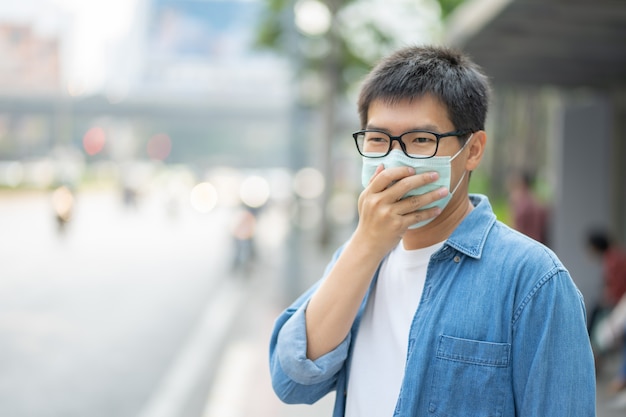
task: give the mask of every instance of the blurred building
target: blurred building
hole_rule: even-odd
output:
[[[0,63],[0,91],[18,94],[34,94],[50,93],[59,94],[61,87],[61,69],[59,45],[58,39],[43,37],[34,32],[30,26],[23,24],[5,22],[0,24],[0,55],[2,59]]]
[[[135,84],[140,91],[178,93],[201,95],[219,95],[221,99],[232,100],[239,98],[263,100],[273,100],[285,95],[284,66],[280,66],[275,58],[253,48],[257,24],[261,11],[262,3],[257,1],[238,1],[144,0],[145,14],[136,22],[143,26],[142,33],[140,70]],[[260,97],[270,92],[270,97]]]
[[[172,108],[172,118],[166,122],[171,126],[163,126],[163,113],[159,117],[159,127],[186,142],[184,147],[172,150],[172,157],[190,161],[200,155],[206,160],[213,160],[240,166],[252,166],[287,163],[285,154],[290,101],[291,69],[286,61],[254,47],[257,25],[263,5],[261,1],[169,0],[141,0],[138,7],[134,45],[137,49],[129,54],[135,61],[127,96]]]
[[[626,2],[610,0],[585,1],[539,0],[469,0],[456,10],[448,23],[448,42],[465,50],[482,66],[491,78],[496,90],[508,89],[546,91],[551,99],[546,113],[548,129],[548,158],[546,162],[547,176],[552,180],[552,246],[567,266],[589,303],[593,303],[598,294],[600,272],[587,255],[584,242],[587,230],[594,226],[607,226],[622,242],[626,240],[626,129]],[[513,126],[503,135],[516,135]],[[530,126],[529,135],[541,127]],[[545,157],[536,153],[535,158]],[[519,140],[529,140],[528,136]]]

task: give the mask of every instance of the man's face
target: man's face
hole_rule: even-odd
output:
[[[421,129],[439,133],[447,133],[464,127],[454,126],[448,116],[447,108],[438,100],[430,95],[410,100],[404,100],[397,103],[390,104],[382,100],[376,100],[371,103],[368,113],[367,129],[379,129],[385,131],[394,136],[398,136],[405,132],[416,129]],[[462,145],[456,137],[445,137],[440,140],[436,156],[451,156],[458,152]],[[451,184],[457,184],[463,174],[466,157],[463,151],[452,163],[452,171]],[[400,150],[400,144],[394,141],[393,147]]]

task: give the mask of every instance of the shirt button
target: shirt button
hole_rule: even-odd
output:
[[[460,258],[458,255],[453,258],[453,259],[455,263],[459,263],[460,262]]]

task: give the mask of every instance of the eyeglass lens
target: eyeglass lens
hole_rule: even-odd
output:
[[[437,137],[427,132],[409,132],[402,135],[401,139],[408,154],[417,156],[430,157],[436,154],[437,148]],[[361,153],[367,156],[368,154],[377,155],[384,154],[388,152],[392,146],[392,141],[388,134],[380,132],[371,132],[367,132],[359,133],[356,138],[357,145]]]

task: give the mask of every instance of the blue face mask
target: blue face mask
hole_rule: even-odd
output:
[[[405,198],[416,195],[421,195],[439,188],[444,187],[450,190],[451,174],[451,163],[463,150],[472,137],[471,135],[463,146],[457,153],[452,156],[439,156],[423,159],[417,159],[408,157],[402,150],[394,149],[386,156],[381,158],[371,158],[363,157],[362,178],[362,184],[364,188],[368,185],[378,166],[382,163],[385,169],[389,168],[405,166],[414,168],[417,175],[418,174],[435,171],[439,173],[439,177],[436,181],[410,191],[402,197]],[[448,195],[425,206],[422,209],[438,207],[442,210],[446,207],[455,192],[461,183],[465,175],[465,170],[462,176]],[[429,223],[435,218],[432,218],[419,222],[409,227],[409,229],[416,229]]]

